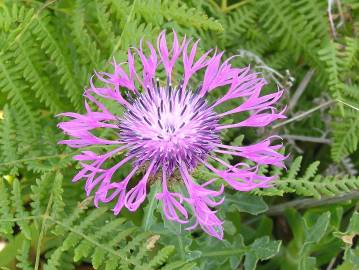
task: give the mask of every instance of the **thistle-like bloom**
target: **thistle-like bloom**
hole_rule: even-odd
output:
[[[157,40],[157,49],[148,41],[145,51],[141,43],[140,48],[132,48],[128,50],[128,61],[120,64],[113,63],[114,73],[96,73],[96,77],[103,83],[104,87],[96,87],[91,79],[89,89],[84,92],[86,114],[68,113],[60,114],[73,119],[58,125],[62,130],[73,138],[59,142],[74,148],[82,148],[95,145],[111,145],[113,150],[101,155],[92,151],[84,151],[73,159],[80,161],[82,168],[72,181],[86,179],[85,188],[87,195],[94,194],[94,204],[115,202],[113,210],[116,215],[124,207],[131,211],[136,211],[145,199],[151,178],[161,180],[162,190],[154,197],[161,202],[164,215],[168,220],[186,224],[187,229],[192,229],[199,225],[207,234],[223,239],[223,222],[217,216],[214,208],[222,203],[223,185],[215,191],[209,187],[216,181],[220,180],[238,191],[249,191],[256,188],[266,188],[274,178],[258,174],[258,170],[261,165],[270,165],[282,167],[285,156],[277,152],[282,145],[272,143],[278,138],[273,136],[250,146],[238,146],[226,145],[221,142],[220,134],[223,129],[235,129],[243,127],[264,127],[277,119],[284,118],[283,111],[278,112],[273,106],[282,96],[283,90],[261,96],[261,89],[267,83],[248,68],[235,68],[230,65],[231,58],[222,62],[223,52],[209,51],[198,57],[196,52],[199,41],[193,42],[184,38],[180,43],[175,32],[171,48],[168,47],[165,32],[161,32]],[[190,173],[201,164],[218,177],[207,181],[193,178]],[[124,109],[123,115],[116,115],[106,108],[101,100],[111,100]],[[117,137],[112,140],[93,134],[100,129],[111,129],[116,131]],[[117,179],[114,174],[127,163],[131,164],[131,169],[125,179]],[[241,113],[243,120],[230,124],[223,124],[222,118]],[[227,92],[214,102],[209,102],[207,96],[220,88]],[[237,105],[222,113],[217,112],[219,106],[231,100]],[[121,161],[112,166],[108,166],[108,161],[119,153],[124,153]],[[223,155],[231,155],[242,161],[234,165],[223,160]],[[202,77],[198,87],[191,88],[193,78],[196,73]],[[187,191],[183,192],[174,191],[174,182],[181,182]],[[166,77],[164,84],[156,78],[164,73]]]

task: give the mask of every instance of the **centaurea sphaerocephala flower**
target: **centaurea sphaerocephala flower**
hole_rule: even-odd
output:
[[[262,164],[283,167],[284,156],[278,152],[282,144],[273,142],[278,138],[274,136],[249,146],[238,146],[226,145],[221,142],[220,134],[223,129],[237,129],[243,127],[263,127],[278,119],[284,118],[283,111],[277,111],[274,106],[283,94],[282,90],[261,96],[261,89],[266,83],[264,79],[259,77],[248,68],[231,67],[231,59],[223,60],[223,53],[213,49],[197,57],[197,48],[199,41],[193,42],[184,38],[181,42],[174,31],[172,45],[168,46],[165,32],[161,32],[157,40],[157,47],[147,41],[145,50],[142,41],[139,48],[129,48],[127,62],[119,64],[113,61],[114,73],[96,73],[96,78],[106,86],[96,87],[91,79],[90,88],[84,91],[86,114],[68,113],[60,114],[73,119],[58,125],[62,130],[73,138],[59,142],[74,148],[82,148],[95,145],[113,145],[113,150],[100,154],[87,150],[74,157],[81,164],[82,168],[72,181],[86,180],[85,189],[87,195],[94,194],[94,204],[115,202],[113,210],[116,215],[125,207],[130,211],[136,211],[146,198],[151,177],[161,180],[162,190],[154,197],[161,202],[164,215],[168,220],[186,224],[188,230],[200,226],[207,234],[223,239],[223,221],[218,218],[214,208],[222,203],[224,185],[214,190],[209,187],[217,180],[239,191],[249,191],[253,189],[269,187],[274,177],[260,175],[257,170]],[[193,178],[190,173],[200,164],[218,176],[208,181]],[[234,124],[222,124],[224,116],[250,112],[246,118]],[[124,109],[123,115],[117,115],[106,108],[101,100],[111,100]],[[117,138],[111,140],[94,134],[95,129],[113,129],[118,133]],[[238,106],[221,113],[217,113],[217,107],[233,99]],[[207,96],[220,88],[225,88],[225,94],[213,102],[207,101]],[[116,180],[115,173],[128,163],[132,166],[127,176]],[[240,163],[230,164],[221,158],[224,153],[244,159]],[[104,164],[119,153],[125,153],[124,158],[112,167]],[[187,192],[174,192],[173,182],[178,182],[179,176]],[[198,73],[202,75],[201,83],[196,88],[191,88],[192,77]],[[161,71],[167,76],[164,83],[157,79]],[[182,74],[180,80],[174,80],[174,69]],[[196,219],[190,223],[190,211]],[[251,161],[249,166],[244,160]],[[134,175],[140,174],[139,180]]]

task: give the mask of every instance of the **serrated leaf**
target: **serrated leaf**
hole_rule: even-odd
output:
[[[267,236],[257,239],[249,246],[245,256],[244,266],[245,270],[254,270],[259,260],[267,260],[272,257],[276,255],[279,251],[281,246],[281,241],[274,241],[272,240]]]

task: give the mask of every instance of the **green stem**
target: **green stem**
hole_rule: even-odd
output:
[[[358,111],[359,111],[359,108],[356,107],[348,103],[338,99],[334,99],[336,100],[331,100],[317,106],[309,110],[291,118],[278,124],[273,126],[272,129],[276,129],[277,128],[285,125],[290,123],[301,119],[324,107],[330,106],[331,105],[336,102],[342,103],[343,104],[349,107]]]
[[[4,46],[2,47],[3,51],[5,51],[17,42],[19,42],[20,37],[28,30],[28,28],[34,20],[34,19],[38,18],[41,12],[48,7],[58,1],[59,0],[50,0],[52,1],[48,1],[41,6],[34,14],[27,23],[23,26],[21,26],[22,28],[18,35],[16,36],[10,44],[6,44],[9,46]]]
[[[128,15],[124,26],[119,39],[114,47],[109,60],[111,60],[111,58],[114,54],[120,47],[121,45],[122,39],[126,30],[128,24],[132,18],[134,11],[135,6],[136,4],[136,0],[134,0],[133,4],[132,5],[131,9]]]
[[[227,0],[222,0],[221,3],[221,9],[224,10],[227,8]]]
[[[36,216],[29,216],[17,218],[7,219],[0,219],[0,223],[3,222],[14,222],[26,220],[32,220],[36,219],[43,218],[43,215],[38,215]]]
[[[215,2],[217,1],[212,0],[208,0],[208,1],[213,7],[214,8],[218,11],[220,12],[221,10],[220,6]]]
[[[231,256],[236,255],[243,254],[248,250],[244,249],[239,249],[237,250],[222,250],[218,251],[206,252],[202,254],[202,257],[206,257],[221,256]]]
[[[243,5],[244,5],[250,2],[249,0],[245,0],[247,1],[242,1],[231,5],[224,8],[222,8],[222,11],[225,13],[229,12],[242,6]]]
[[[8,166],[29,161],[44,160],[56,158],[64,158],[77,154],[85,149],[80,149],[82,150],[77,150],[73,152],[69,153],[65,153],[53,155],[49,155],[41,156],[30,158],[20,159],[7,162],[0,163],[0,167],[4,166]],[[101,145],[95,145],[85,148],[88,149],[104,148],[107,146]],[[108,147],[111,148],[115,146],[111,145]]]
[[[335,100],[355,110],[359,111],[359,108],[352,105],[348,103],[338,99]]]
[[[358,200],[359,198],[359,191],[354,191],[354,192],[342,194],[334,197],[328,197],[321,199],[314,199],[310,198],[306,199],[300,199],[287,202],[270,207],[268,211],[264,214],[267,214],[273,216],[282,214],[285,210],[289,208],[304,209],[322,206],[325,205],[335,204],[338,203],[351,200]]]
[[[149,231],[151,226],[151,222],[154,217],[153,215],[155,210],[157,201],[156,196],[160,189],[160,185],[158,182],[152,187],[155,190],[151,191],[151,193],[152,197],[149,197],[149,202],[147,210],[145,213],[144,218],[143,227],[145,231]]]
[[[359,200],[359,191],[354,191],[354,192],[342,194],[337,196],[331,197],[327,197],[320,199],[309,198],[307,199],[299,199],[271,206],[269,208],[266,212],[262,214],[247,220],[243,223],[247,225],[254,223],[259,220],[263,215],[276,216],[282,215],[287,209],[292,208],[299,209],[297,210],[312,208],[327,205],[335,204],[351,200]]]
[[[74,153],[66,154],[61,154],[51,155],[41,156],[30,158],[20,159],[7,162],[1,163],[0,162],[0,167],[4,166],[8,166],[29,161],[41,160],[45,160],[55,158],[62,158],[70,156],[78,152],[72,152]]]
[[[50,210],[52,203],[53,197],[53,193],[51,193],[46,209],[45,214],[42,216],[44,217],[42,221],[41,228],[39,236],[37,243],[36,254],[35,265],[34,270],[38,270],[39,268],[40,261],[41,249],[42,241],[46,232],[46,223]]]
[[[293,117],[276,125],[273,126],[272,129],[275,129],[288,124],[295,121],[299,120],[305,117],[322,108],[326,107],[336,102],[334,100],[330,100],[315,107],[307,111]]]
[[[185,255],[183,243],[181,237],[178,235],[176,235],[179,245],[180,249],[180,254],[181,260],[185,260]]]

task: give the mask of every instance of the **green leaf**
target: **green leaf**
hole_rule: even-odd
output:
[[[309,228],[305,221],[305,237],[304,242],[301,247],[299,253],[299,265],[300,269],[304,269],[309,270],[315,269],[316,263],[316,258],[308,256],[311,252],[310,248],[312,244],[318,243],[323,238],[327,231],[330,223],[330,219],[331,215],[329,211],[320,215],[314,225]]]
[[[262,197],[257,196],[246,193],[237,193],[234,195],[230,196],[226,196],[226,200],[232,205],[239,211],[241,212],[245,212],[249,213],[253,215],[257,215],[264,212],[268,210],[268,207]]]
[[[5,179],[0,179],[0,233],[6,236],[11,235],[13,231],[12,227],[13,227],[14,222],[11,221],[12,217],[13,219],[13,214],[11,213],[10,206],[10,198],[8,189],[5,182]]]
[[[316,266],[316,258],[314,257],[303,257],[300,261],[298,270],[299,269],[302,270],[313,270],[317,269]]]
[[[295,242],[297,246],[301,246],[304,240],[305,234],[304,221],[298,211],[294,209],[290,208],[285,211],[285,216],[289,224],[294,238],[293,239]]]
[[[326,212],[321,215],[313,226],[309,228],[308,228],[306,224],[306,235],[304,245],[307,245],[313,243],[318,243],[323,237],[327,231],[329,225],[331,213],[330,215],[330,212]]]
[[[279,251],[281,246],[281,241],[273,241],[267,236],[257,239],[248,247],[248,252],[247,250],[245,259],[244,263],[244,266],[245,270],[254,270],[259,260],[267,260],[271,258],[276,255]]]
[[[354,233],[359,234],[359,212],[355,211],[357,212],[354,212],[350,220],[350,221],[349,225],[347,229],[347,233]]]
[[[345,243],[350,246],[352,246],[353,242],[353,238],[357,235],[359,235],[359,212],[354,212],[350,219],[349,225],[348,226],[345,232],[334,232],[334,236],[338,237],[339,238]]]
[[[17,222],[21,229],[27,239],[31,240],[31,232],[30,227],[26,219],[28,217],[28,213],[25,210],[23,206],[22,198],[21,193],[21,189],[20,182],[15,178],[13,182],[13,188],[12,193],[13,197],[12,198],[15,208],[15,217],[20,219],[19,220],[18,222]]]
[[[142,225],[144,230],[146,231],[150,231],[152,226],[156,223],[155,210],[157,209],[158,205],[158,201],[155,196],[156,196],[159,191],[161,186],[160,181],[158,181],[153,185],[151,186],[151,190],[148,195],[147,197],[148,199],[148,203],[144,209],[145,214],[144,215]]]

